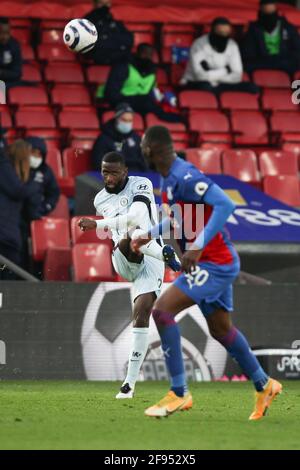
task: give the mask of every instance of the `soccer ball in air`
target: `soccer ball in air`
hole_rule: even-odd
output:
[[[64,42],[68,49],[74,52],[79,53],[86,53],[93,49],[98,39],[98,33],[95,25],[86,19],[74,19],[67,24],[64,30],[63,36]]]

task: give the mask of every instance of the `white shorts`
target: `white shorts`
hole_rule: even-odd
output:
[[[155,291],[157,298],[160,294],[164,278],[165,267],[163,262],[152,257],[145,255],[143,260],[140,264],[129,262],[118,247],[113,253],[112,258],[113,265],[117,273],[125,279],[133,283],[133,297],[135,301],[138,296]]]

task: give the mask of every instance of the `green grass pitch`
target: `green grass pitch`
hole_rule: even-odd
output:
[[[194,407],[192,411],[176,413],[166,419],[152,419],[143,415],[144,409],[160,399],[167,390],[167,384],[151,382],[138,384],[134,400],[116,401],[114,397],[119,385],[115,383],[63,382],[0,382],[0,449],[58,449],[151,450],[246,449],[300,449],[299,431],[300,415],[300,382],[284,382],[284,392],[273,404],[267,416],[259,422],[249,422],[248,418],[253,406],[253,391],[250,383],[204,383],[192,384],[190,388],[194,398]]]

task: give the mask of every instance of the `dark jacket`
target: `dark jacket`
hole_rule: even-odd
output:
[[[103,7],[101,8],[96,8],[86,15],[85,18],[92,22],[96,27],[99,35],[99,39],[94,49],[90,53],[86,54],[86,57],[93,59],[96,64],[113,64],[126,59],[128,57],[133,46],[134,38],[132,33],[124,26],[123,22],[117,21],[114,19],[108,7]]]
[[[21,220],[21,212],[24,204],[28,202],[33,208],[34,204],[36,187],[30,182],[23,184],[17,176],[11,163],[4,153],[0,150],[0,244],[3,244],[20,251],[22,245],[20,228]]]
[[[31,181],[35,182],[36,189],[36,199],[39,203],[38,213],[34,215],[37,218],[47,215],[54,210],[59,200],[60,192],[56,178],[52,170],[46,162],[47,154],[47,146],[45,140],[41,138],[32,136],[27,138],[27,142],[31,144],[33,149],[38,149],[43,157],[43,163],[36,169],[31,169]],[[32,215],[28,218],[31,219]]]
[[[0,45],[0,80],[7,82],[15,82],[21,79],[22,73],[22,59],[20,46],[18,41],[13,38],[12,37],[6,45]]]
[[[36,197],[40,202],[38,209],[38,212],[35,213],[34,218],[39,218],[47,215],[54,210],[58,202],[60,194],[60,190],[57,183],[55,176],[51,168],[44,162],[38,169],[31,169],[30,176],[31,181],[35,182],[36,192]]]
[[[130,171],[136,171],[140,172],[147,171],[147,167],[141,152],[140,144],[141,140],[140,136],[134,131],[126,135],[119,133],[115,126],[115,120],[113,119],[102,126],[102,133],[95,142],[92,152],[92,162],[95,170],[100,170],[102,159],[105,154],[114,151],[122,152],[125,157],[127,165]]]
[[[279,68],[287,69],[288,73],[297,69],[300,63],[300,38],[297,29],[287,21],[285,17],[280,17],[281,25],[281,46],[279,55],[272,56],[268,52],[264,38],[264,31],[259,21],[251,22],[243,43],[242,50],[243,58],[247,69],[264,68],[275,68],[277,63]]]

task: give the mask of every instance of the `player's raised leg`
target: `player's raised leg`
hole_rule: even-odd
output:
[[[275,380],[270,378],[264,371],[251,349],[247,340],[243,334],[232,324],[231,315],[226,311],[222,309],[218,309],[207,317],[207,321],[211,335],[224,346],[233,359],[238,363],[243,371],[252,381],[256,390],[255,399],[255,408],[249,419],[252,420],[259,420],[265,415],[273,400],[282,391],[282,385]]]

